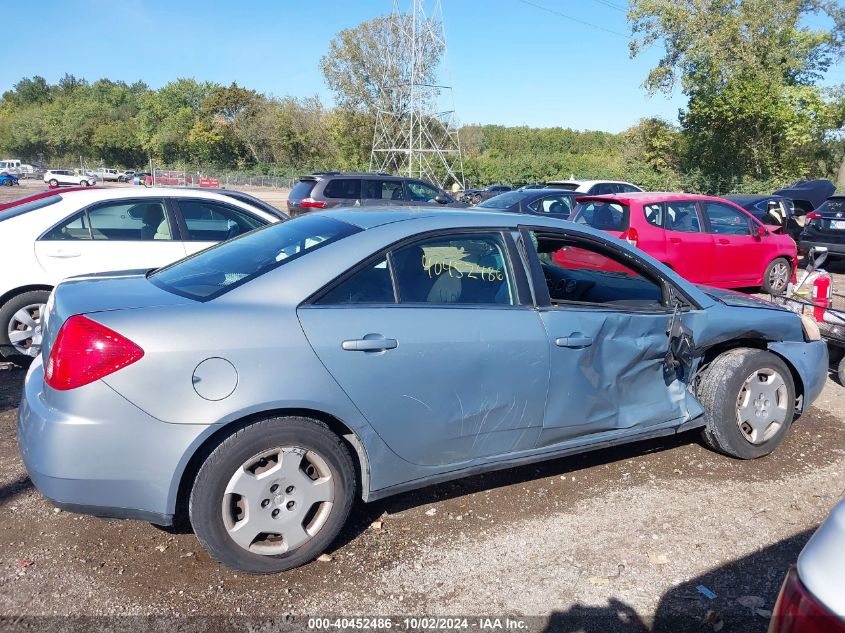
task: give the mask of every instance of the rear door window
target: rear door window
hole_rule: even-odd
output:
[[[178,207],[185,225],[189,240],[198,241],[216,242],[230,239],[264,225],[267,223],[242,211],[236,210],[226,205],[214,201],[196,200],[177,200]]]
[[[356,272],[332,288],[316,301],[316,305],[363,304],[373,304],[394,303],[395,299],[392,280],[387,260],[384,256],[376,262]]]
[[[87,211],[92,238],[98,240],[145,241],[154,240],[172,240],[172,233],[164,206],[163,200],[150,199],[139,202],[112,204],[102,205]]]
[[[562,194],[557,194],[544,197],[537,200],[528,205],[529,209],[534,213],[543,214],[566,215],[571,214],[574,201],[574,197]]]
[[[323,191],[323,195],[328,198],[351,199],[359,199],[361,194],[361,180],[356,178],[340,178],[330,180],[326,185]]]
[[[672,201],[666,203],[666,214],[665,229],[679,232],[698,233],[702,232],[700,219],[698,214],[697,203],[693,201]]]
[[[377,180],[366,180],[364,183],[363,199],[371,200],[400,201],[405,199],[403,188],[403,182],[400,180]]]
[[[577,223],[586,224],[600,230],[621,232],[627,230],[629,226],[629,206],[614,202],[591,200],[576,206],[576,215],[573,220]]]
[[[429,238],[397,249],[392,256],[400,303],[513,305],[515,301],[502,238],[496,234],[469,234]]]

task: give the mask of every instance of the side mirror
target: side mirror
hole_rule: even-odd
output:
[[[450,202],[449,198],[444,195],[437,195],[435,198],[435,202],[439,203],[440,204],[447,204]]]
[[[764,227],[759,225],[755,228],[757,228],[756,232],[756,236],[758,239],[763,237],[767,235],[769,231]]]

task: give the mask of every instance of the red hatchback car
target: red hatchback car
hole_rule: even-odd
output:
[[[765,226],[739,206],[721,198],[691,194],[643,192],[611,195],[579,197],[571,220],[605,231],[636,246],[673,269],[689,281],[724,288],[762,287],[765,292],[779,293],[785,290],[797,267],[797,247],[790,236],[772,231],[773,227]]]

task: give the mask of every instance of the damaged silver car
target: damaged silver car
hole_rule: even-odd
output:
[[[216,559],[233,568],[255,573],[282,571],[307,562],[327,548],[343,526],[356,495],[368,501],[458,477],[700,427],[709,446],[734,457],[751,460],[774,451],[794,421],[820,393],[827,376],[827,349],[812,321],[765,302],[735,293],[695,287],[638,249],[584,225],[514,214],[425,209],[327,211],[257,230],[159,270],[95,275],[62,282],[48,303],[42,355],[29,368],[18,424],[22,457],[35,486],[62,508],[104,516],[136,518],[167,526],[186,514],[200,542]]]

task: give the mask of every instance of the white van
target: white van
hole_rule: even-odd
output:
[[[21,161],[12,159],[5,159],[0,162],[0,173],[6,173],[17,176],[20,176],[21,172]]]

